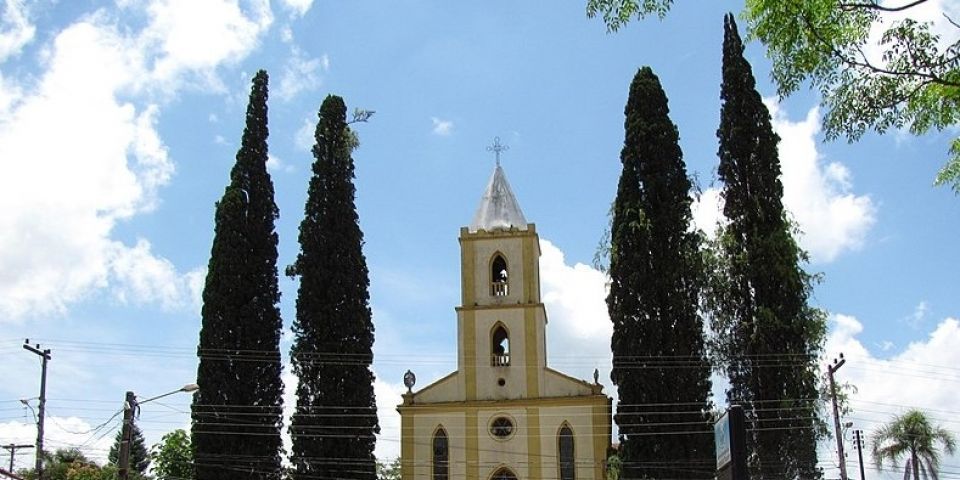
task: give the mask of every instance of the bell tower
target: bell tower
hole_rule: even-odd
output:
[[[539,397],[542,380],[540,373],[545,366],[545,336],[546,314],[540,298],[539,257],[539,240],[534,223],[527,223],[501,167],[498,163],[489,181],[470,226],[461,228],[459,239],[461,250],[461,304],[458,308],[458,366],[463,373],[464,391],[468,400],[491,400]]]

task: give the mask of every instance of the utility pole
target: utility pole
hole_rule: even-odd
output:
[[[14,462],[15,454],[16,450],[21,449],[30,448],[34,448],[34,445],[24,444],[22,445],[12,444],[4,445],[1,447],[11,452],[10,453],[10,463],[9,470],[12,474],[14,471]]]
[[[51,350],[47,349],[41,350],[39,343],[34,346],[29,345],[29,339],[25,339],[23,348],[41,357],[42,363],[41,383],[39,399],[38,430],[36,446],[36,464],[35,468],[38,480],[43,480],[43,447],[45,406],[46,398],[45,394],[46,388],[47,364],[51,357]]]
[[[846,363],[842,353],[841,352],[838,360],[834,358],[833,365],[828,365],[828,372],[832,398],[832,404],[835,427],[835,433],[837,441],[837,449],[839,458],[840,472],[840,480],[848,480],[845,462],[845,454],[843,448],[843,439],[841,431],[841,425],[839,415],[835,382],[834,377],[835,372]]]
[[[176,390],[142,400],[138,401],[133,391],[127,391],[123,407],[124,413],[121,435],[121,440],[118,455],[118,476],[119,480],[128,480],[129,476],[129,459],[131,447],[134,422],[135,418],[139,418],[140,405],[146,403],[180,392],[193,392],[199,389],[198,384],[187,384]]]
[[[860,472],[860,479],[865,480],[864,467],[863,457],[862,452],[862,448],[864,447],[863,430],[854,430],[855,440],[858,453]]]
[[[129,470],[129,455],[131,443],[132,430],[134,418],[134,410],[138,407],[135,395],[133,391],[127,391],[123,407],[124,411],[120,446],[118,458],[118,476],[119,480],[128,480]]]

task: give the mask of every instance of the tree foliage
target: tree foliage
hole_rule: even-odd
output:
[[[944,452],[952,456],[956,451],[956,440],[953,434],[942,427],[932,425],[923,411],[912,409],[896,417],[889,423],[880,427],[874,432],[871,447],[871,454],[878,469],[882,469],[884,461],[890,461],[895,467],[903,456],[907,458],[904,467],[904,479],[912,476],[913,480],[926,479],[938,479],[941,451],[937,444],[942,445]]]
[[[194,478],[193,469],[193,459],[192,448],[189,434],[184,429],[178,429],[164,435],[159,443],[153,446],[150,453],[150,457],[153,462],[153,472],[158,480],[189,480]]]
[[[278,307],[279,294],[276,264],[278,238],[273,225],[279,214],[274,199],[273,185],[266,167],[268,156],[267,96],[268,80],[266,72],[261,70],[254,76],[241,144],[223,196],[216,206],[214,237],[203,296],[202,323],[198,353],[200,359],[197,378],[199,387],[192,406],[192,440],[196,462],[196,478],[200,480],[258,478],[278,478],[281,470],[282,387],[279,342],[282,325]]]
[[[141,474],[145,474],[151,462],[142,431],[134,422],[131,426],[131,442],[129,452],[129,465],[131,470]],[[116,435],[114,444],[110,448],[108,455],[109,462],[114,465],[118,465],[120,446],[122,438],[122,429],[119,429]]]
[[[787,96],[808,84],[820,92],[825,109],[824,130],[828,139],[843,137],[855,142],[870,130],[882,133],[892,129],[906,129],[917,135],[944,129],[960,123],[960,24],[945,14],[939,24],[921,19],[919,11],[928,0],[902,0],[894,2],[875,0],[747,0],[744,14],[750,34],[764,44],[773,64],[772,77],[781,96]],[[612,32],[634,19],[651,15],[664,16],[673,0],[588,0],[587,16],[601,15]],[[937,176],[936,183],[950,186],[960,194],[960,137],[951,142],[949,160]]]
[[[62,448],[52,453],[44,451],[44,480],[117,480],[117,468],[113,465],[101,466],[89,459],[78,448]],[[37,480],[36,470],[26,469],[18,472],[20,476],[28,480]],[[135,471],[131,471],[129,477],[133,480],[140,480],[146,477]]]
[[[401,480],[401,467],[400,458],[399,457],[392,459],[389,463],[378,460],[376,464],[377,472],[377,480]]]
[[[610,451],[613,449],[609,449],[605,463],[605,480],[619,480],[623,469],[623,463],[618,451]]]
[[[294,371],[298,377],[297,404],[292,417],[290,431],[293,442],[291,461],[294,479],[337,478],[372,480],[376,479],[375,436],[379,431],[373,387],[372,350],[374,331],[369,304],[369,273],[362,251],[363,238],[355,205],[354,166],[351,152],[356,142],[346,122],[346,108],[342,98],[330,95],[322,103],[315,133],[313,175],[310,181],[304,217],[299,230],[300,253],[287,273],[299,276],[300,282],[297,301],[297,315],[293,325],[295,337],[291,353]]]
[[[730,223],[721,230],[710,259],[713,275],[706,297],[716,338],[715,355],[729,377],[728,402],[743,405],[750,435],[748,439],[751,469],[759,478],[820,478],[821,472],[817,465],[816,443],[825,433],[819,401],[817,356],[821,353],[826,329],[824,313],[807,305],[813,279],[798,266],[806,257],[796,244],[782,204],[783,190],[777,148],[778,138],[772,130],[769,113],[756,90],[751,68],[743,55],[743,46],[732,15],[727,15],[724,28],[721,123],[717,133],[720,141],[718,175],[723,182],[724,214]]]
[[[612,340],[613,360],[612,381],[618,386],[619,398],[616,419],[620,431],[625,478],[714,478],[712,436],[697,433],[709,429],[710,367],[706,357],[703,320],[698,310],[700,288],[703,278],[698,235],[691,230],[691,187],[680,148],[677,129],[670,119],[667,98],[655,73],[648,67],[641,68],[634,77],[625,111],[625,140],[621,155],[623,168],[618,187],[611,233],[610,292],[606,302],[614,325]],[[672,434],[650,437],[667,431]]]

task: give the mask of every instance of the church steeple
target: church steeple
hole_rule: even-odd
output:
[[[489,232],[496,230],[507,230],[514,229],[527,230],[527,222],[508,182],[501,166],[497,164],[488,184],[469,228],[472,233],[481,230]]]
[[[462,295],[464,307],[495,305],[540,304],[539,267],[539,241],[535,225],[526,221],[502,168],[498,163],[494,169],[470,226],[462,228],[460,238],[462,258]]]

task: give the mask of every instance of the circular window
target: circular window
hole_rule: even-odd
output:
[[[514,430],[514,426],[512,420],[509,418],[501,416],[494,419],[490,425],[490,433],[494,436],[500,439],[505,439],[511,436]]]

